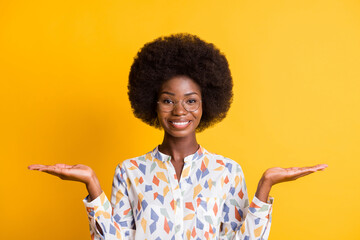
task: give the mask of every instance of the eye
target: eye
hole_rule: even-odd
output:
[[[163,99],[161,102],[164,104],[168,105],[173,104],[173,101],[170,99]]]
[[[195,104],[199,101],[196,99],[187,99],[186,102],[186,104],[193,105],[191,104]]]

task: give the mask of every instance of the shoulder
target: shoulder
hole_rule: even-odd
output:
[[[119,163],[117,167],[124,168],[129,168],[133,166],[138,166],[142,164],[146,164],[148,161],[148,157],[149,159],[148,153],[147,153],[140,156],[134,157],[124,160],[123,161]]]
[[[241,167],[239,163],[232,159],[219,154],[213,153],[206,150],[204,152],[204,159],[205,157],[209,159],[209,164],[213,165],[215,168],[223,166],[230,174],[238,174],[243,172]]]
[[[120,172],[122,174],[131,172],[134,174],[140,174],[145,175],[148,168],[149,170],[153,164],[157,159],[153,157],[153,150],[149,152],[144,154],[143,155],[127,159],[118,164],[116,168],[116,172]]]
[[[149,152],[140,156],[135,157],[127,159],[123,161],[119,164],[122,167],[130,167],[136,165],[145,164],[150,160],[148,159],[152,159],[151,152]]]

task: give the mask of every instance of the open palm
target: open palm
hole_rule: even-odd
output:
[[[265,171],[263,175],[265,179],[271,183],[271,185],[272,185],[283,182],[295,180],[301,177],[308,175],[317,171],[322,171],[329,165],[323,164],[313,166],[309,167],[299,167],[283,168],[277,167],[271,168]]]
[[[93,170],[89,167],[85,165],[80,164],[74,165],[61,164],[49,165],[34,164],[27,167],[31,170],[36,170],[50,174],[58,177],[64,180],[79,181],[79,182],[88,183],[91,179],[93,174]]]

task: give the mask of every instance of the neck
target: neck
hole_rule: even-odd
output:
[[[183,162],[185,157],[190,155],[194,153],[198,150],[199,146],[197,142],[195,133],[191,136],[186,137],[182,138],[173,137],[169,135],[165,132],[163,141],[159,148],[160,151],[165,154],[171,156],[172,160],[177,162],[179,161]]]

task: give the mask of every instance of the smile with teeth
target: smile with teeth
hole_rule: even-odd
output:
[[[189,121],[185,122],[172,122],[173,124],[178,125],[187,125],[185,124],[189,123]]]
[[[175,122],[171,121],[170,122],[171,124],[176,127],[184,127],[186,126],[191,122],[189,121]]]

